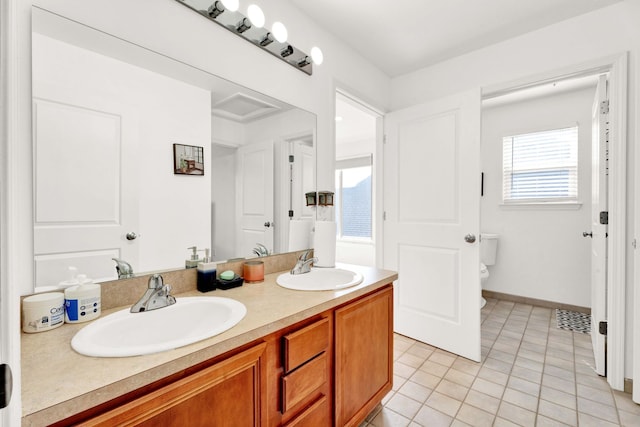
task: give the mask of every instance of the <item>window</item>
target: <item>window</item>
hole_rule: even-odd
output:
[[[336,161],[336,192],[334,201],[337,227],[338,238],[346,238],[371,240],[372,236],[372,168],[371,155],[367,156]]]
[[[503,199],[505,203],[566,202],[576,202],[578,195],[578,126],[567,128],[503,137]]]

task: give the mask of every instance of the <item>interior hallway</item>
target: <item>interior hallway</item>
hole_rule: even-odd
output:
[[[493,299],[489,299],[482,311],[482,363],[477,363],[397,334],[394,343],[394,382],[392,390],[361,426],[389,427],[414,426],[592,426],[640,426],[640,406],[632,402],[631,395],[611,390],[606,380],[594,373],[590,366],[594,364],[590,335],[558,329],[556,325],[555,310]]]

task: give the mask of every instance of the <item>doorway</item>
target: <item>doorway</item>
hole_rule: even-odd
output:
[[[381,192],[377,190],[378,182],[378,123],[381,119],[381,115],[361,102],[339,90],[336,94],[335,139],[336,143],[335,156],[335,187],[334,208],[337,232],[336,261],[340,262],[370,266],[376,266],[377,217],[375,208]]]
[[[606,281],[609,285],[605,291],[607,320],[608,325],[606,362],[607,380],[611,387],[617,390],[622,390],[624,386],[625,360],[625,328],[626,324],[625,303],[626,282],[625,278],[626,264],[626,188],[627,184],[626,163],[626,119],[627,87],[626,81],[627,55],[622,54],[582,64],[562,70],[558,70],[491,87],[483,88],[483,99],[495,98],[524,89],[584,76],[607,74],[609,95],[608,110],[609,119],[608,128],[609,145],[607,187],[608,191],[607,208],[609,217],[606,244],[607,255],[606,268]],[[505,247],[499,248],[499,252],[505,252]],[[589,232],[590,227],[582,231]],[[576,230],[582,239],[580,230]]]

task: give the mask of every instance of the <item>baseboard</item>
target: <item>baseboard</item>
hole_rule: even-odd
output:
[[[486,290],[482,290],[482,294],[484,298],[489,298],[523,304],[527,304],[541,307],[574,311],[587,314],[591,314],[591,309],[587,307],[576,306],[567,304],[544,300],[514,295],[498,292]]]
[[[624,392],[627,393],[632,394],[633,392],[633,379],[625,378],[624,381]]]

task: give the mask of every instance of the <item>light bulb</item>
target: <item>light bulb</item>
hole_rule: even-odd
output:
[[[272,29],[272,33],[275,38],[278,42],[282,43],[286,42],[286,41],[288,37],[288,32],[285,26],[281,22],[277,21],[273,23]]]
[[[225,8],[232,12],[234,12],[238,10],[239,6],[239,0],[221,0]]]
[[[248,12],[248,17],[252,23],[256,28],[262,28],[265,23],[265,16],[263,12],[260,7],[254,4],[248,6],[247,14]]]
[[[311,48],[310,53],[313,63],[317,65],[321,65],[323,62],[323,53],[321,49],[316,46],[315,46]]]

